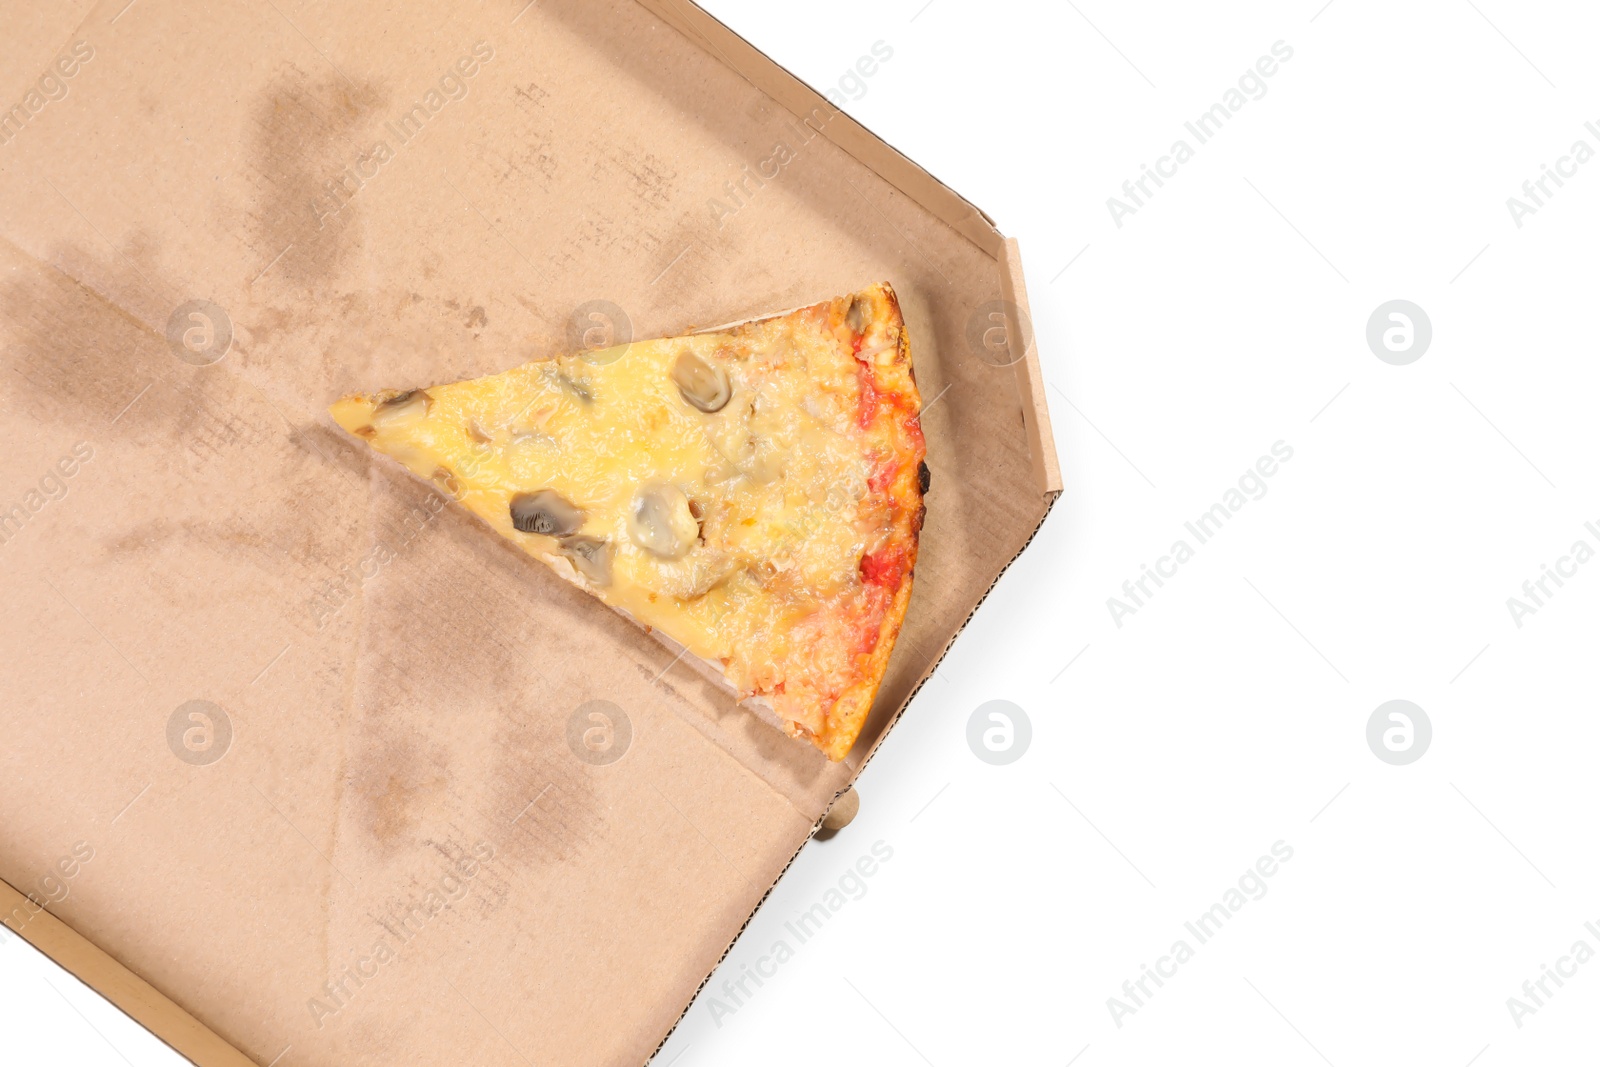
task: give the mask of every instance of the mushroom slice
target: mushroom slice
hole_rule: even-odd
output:
[[[517,494],[510,500],[510,514],[514,527],[521,532],[561,537],[577,533],[585,520],[585,513],[552,489],[542,489],[534,492]]]
[[[570,374],[565,366],[558,363],[544,368],[543,372],[545,379],[548,383],[587,405],[595,401],[590,381],[586,378]]]
[[[655,482],[644,485],[635,493],[628,511],[628,528],[631,539],[641,548],[664,559],[675,560],[684,557],[699,538],[700,528],[691,511],[688,499],[680,488],[670,483]]]
[[[731,398],[731,385],[726,371],[706,361],[691,351],[683,351],[672,366],[671,376],[684,400],[698,410],[707,413],[714,413],[721,410]]]
[[[858,295],[852,299],[847,311],[846,317],[847,323],[855,336],[859,337],[864,336],[870,324],[872,315],[872,308],[870,302]]]
[[[610,585],[612,550],[610,543],[604,538],[576,534],[560,538],[560,553],[572,562],[577,571],[596,585],[605,586]]]
[[[378,404],[372,414],[372,422],[377,429],[382,430],[425,417],[432,405],[432,398],[426,390],[411,390],[392,397]]]
[[[444,466],[437,466],[431,475],[431,480],[442,488],[453,497],[459,500],[463,492],[463,487],[453,471]]]

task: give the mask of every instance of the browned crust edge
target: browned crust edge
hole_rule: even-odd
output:
[[[916,505],[903,507],[905,518],[895,534],[906,550],[906,572],[881,622],[877,642],[864,665],[859,680],[846,689],[826,715],[826,730],[812,741],[832,762],[844,759],[855,743],[867,720],[893,651],[910,601],[924,515],[926,508],[918,481],[913,477],[910,484]],[[897,295],[889,281],[880,283],[890,305],[894,325],[899,328],[898,361],[905,365],[909,382],[909,394],[920,419],[921,399],[916,384],[909,339]],[[904,397],[908,391],[896,389]]]

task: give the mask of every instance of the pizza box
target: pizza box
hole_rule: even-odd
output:
[[[0,857],[4,922],[197,1063],[311,1065],[506,1063],[639,1064],[649,1059],[772,886],[885,737],[999,575],[1027,544],[1061,489],[1017,247],[982,213],[687,0],[430,5],[414,0],[207,5],[78,1],[13,10],[1,51],[0,176],[0,351],[3,355],[0,564],[5,599]],[[576,591],[332,425],[325,407],[345,391],[469,378],[593,340],[655,337],[802,305],[881,280],[898,289],[922,392],[931,486],[912,603],[871,721],[848,760],[835,765],[756,718],[650,637]]]

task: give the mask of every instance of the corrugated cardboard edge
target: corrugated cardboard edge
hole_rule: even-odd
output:
[[[93,989],[182,1056],[205,1067],[253,1067],[255,1063],[137,975],[46,910],[38,910],[18,931],[7,924],[7,928]],[[0,914],[9,915],[32,907],[24,895],[4,880],[0,880]]]
[[[825,118],[820,127],[825,136],[997,261],[1003,295],[1021,327],[1013,332],[1024,344],[1023,358],[1014,361],[1033,464],[1042,499],[1042,513],[1029,537],[999,572],[880,733],[852,777],[835,798],[851,786],[1006,571],[1033,541],[1063,489],[1044,390],[1045,385],[1033,334],[1018,242],[1002,235],[988,215],[836,107],[816,91],[690,0],[635,0],[800,118],[814,116],[819,109]],[[50,913],[41,910],[19,935],[199,1067],[252,1067],[253,1061],[142,979]],[[809,836],[799,844],[736,931],[652,1053],[652,1059],[687,1014],[696,998],[823,821],[819,815]],[[8,914],[26,899],[14,887],[0,879],[0,905]]]
[[[1020,339],[1024,347],[1021,358],[1014,361],[1023,407],[1025,425],[1041,494],[1051,501],[1063,491],[1062,475],[1053,437],[1042,369],[1039,358],[1018,243],[1015,238],[1006,238],[1000,260],[1002,294],[1010,312],[1008,316],[1012,340]]]

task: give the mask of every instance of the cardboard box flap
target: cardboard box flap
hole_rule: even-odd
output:
[[[73,8],[0,45],[0,70],[45,71],[83,41],[68,87],[0,145],[0,197],[13,206],[0,230],[1,514],[7,748],[0,756],[0,875],[27,893],[80,841],[94,853],[50,910],[258,1063],[293,1045],[295,1064],[640,1062],[653,1050],[725,947],[1044,512],[1035,441],[1020,431],[1029,406],[1013,365],[974,354],[973,318],[1005,294],[999,262],[964,226],[925,206],[639,5],[617,3],[494,3],[445,15],[424,5]],[[344,391],[468,378],[570,346],[570,332],[601,307],[610,328],[641,338],[807,303],[884,278],[900,292],[923,394],[932,484],[912,607],[871,722],[850,762],[836,766],[753,718],[633,626],[560,581],[328,422],[325,405]],[[717,212],[707,202],[778,139],[791,150],[778,175]],[[602,760],[580,740],[587,729],[610,731]]]
[[[1054,443],[1044,377],[1040,363],[1018,242],[1014,237],[1005,240],[1001,260],[1002,304],[995,311],[1007,336],[1007,355],[1016,370],[1018,386],[1023,402],[1023,418],[1041,494],[1052,500],[1062,492],[1063,486],[1059,459]]]

